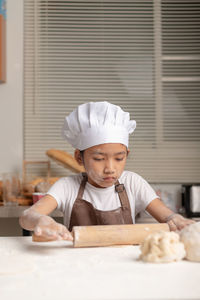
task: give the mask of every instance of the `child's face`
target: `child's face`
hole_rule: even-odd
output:
[[[83,163],[88,177],[88,182],[94,186],[102,188],[112,186],[117,180],[121,175],[124,169],[127,157],[129,150],[127,150],[126,146],[118,143],[106,143],[108,144],[103,144],[95,146],[89,148],[84,151],[83,159]]]

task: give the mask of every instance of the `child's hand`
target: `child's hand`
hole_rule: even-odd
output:
[[[44,237],[42,238],[54,241],[52,240],[68,240],[72,241],[73,239],[72,235],[71,234],[64,225],[60,224],[55,221],[50,217],[45,215],[41,215],[38,219],[37,225],[35,226],[34,231],[35,235],[37,236]]]
[[[168,224],[171,232],[172,231],[180,230],[186,226],[191,224],[196,222],[190,219],[185,218],[179,214],[173,213],[175,214],[170,215],[166,220],[166,221]]]

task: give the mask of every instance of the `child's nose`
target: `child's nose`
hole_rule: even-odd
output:
[[[105,162],[105,166],[104,171],[107,173],[114,173],[114,168],[112,160],[106,160]]]

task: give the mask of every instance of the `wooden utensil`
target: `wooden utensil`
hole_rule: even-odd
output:
[[[72,234],[74,238],[73,245],[75,248],[86,247],[99,247],[117,245],[134,245],[141,244],[148,235],[155,232],[160,231],[169,231],[169,227],[167,223],[154,224],[141,224],[119,225],[108,225],[86,226],[77,226],[73,227]],[[32,239],[36,242],[46,242],[51,240],[44,239],[38,236],[33,235]]]

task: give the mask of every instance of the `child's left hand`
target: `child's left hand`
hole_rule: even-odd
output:
[[[168,217],[167,217],[166,221],[169,226],[170,230],[170,231],[174,231],[183,229],[185,226],[195,223],[195,221],[190,219],[185,218],[179,214],[175,213],[173,214]]]

